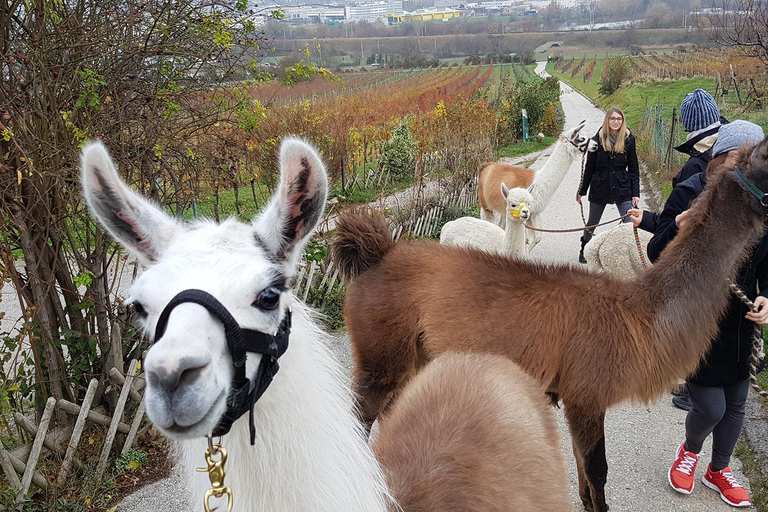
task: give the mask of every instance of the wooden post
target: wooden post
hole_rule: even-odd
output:
[[[104,426],[109,426],[112,420],[109,417],[91,410],[89,411],[86,420]],[[60,399],[57,405],[59,409],[73,415],[79,415],[82,408],[81,407],[66,400]],[[129,426],[121,421],[118,425],[118,432],[125,434],[129,433]]]
[[[113,367],[109,370],[108,377],[110,381],[114,384],[118,386],[123,386],[125,382],[125,377],[118,369]],[[129,390],[129,397],[135,402],[140,402],[142,397],[140,393],[135,389],[132,386]]]
[[[17,497],[17,501],[20,501],[27,493],[32,482],[33,475],[38,461],[39,456],[42,450],[45,436],[46,436],[56,403],[56,398],[49,397],[42,415],[37,434],[35,437],[29,459],[27,461],[26,468],[21,480],[21,491]]]
[[[671,128],[670,129],[670,133],[669,142],[667,150],[666,161],[667,170],[669,170],[670,165],[671,161],[671,152],[673,147],[674,141],[674,133],[676,122],[676,107],[673,107]]]
[[[70,467],[74,458],[74,455],[85,427],[86,420],[89,413],[98,383],[98,379],[92,379],[89,384],[77,419],[75,423],[75,427],[64,457],[61,468],[56,479],[56,485],[61,486],[64,482]]]
[[[14,415],[14,421],[20,428],[36,438],[39,430],[37,426],[22,414],[17,411]],[[43,446],[52,452],[60,456],[64,456],[65,450],[59,445],[58,441],[53,439],[51,435],[46,435],[43,440]],[[75,460],[75,464],[79,468],[83,466],[79,461]]]
[[[731,64],[729,64],[731,78],[739,103],[739,105],[743,105],[743,104],[738,85],[733,68]]]
[[[144,416],[145,408],[145,397],[142,397],[140,403],[133,421],[129,432],[126,438],[125,442],[121,451],[121,455],[125,455],[131,448],[136,437],[142,420]]]
[[[312,281],[316,267],[317,267],[317,262],[313,260],[311,264],[307,282],[305,286],[305,291],[303,297],[303,301],[306,302],[310,289],[312,285]]]
[[[26,471],[26,466],[24,462],[13,454],[9,452],[7,454],[10,461],[13,467],[17,473],[22,474]],[[39,472],[33,471],[32,478],[32,483],[40,489],[47,490],[48,486],[48,482]]]
[[[13,489],[21,489],[21,483],[14,467],[11,461],[10,455],[0,442],[0,465],[5,475],[8,482]]]
[[[133,360],[130,365],[123,388],[119,397],[103,448],[96,470],[96,476],[99,480],[105,471],[109,458],[109,454],[117,432],[120,421],[130,390],[136,371],[138,364],[138,360]]]
[[[124,366],[122,344],[121,328],[118,321],[113,321],[110,336],[110,356],[112,364],[120,372],[124,372]]]

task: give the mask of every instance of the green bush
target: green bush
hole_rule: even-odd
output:
[[[553,76],[543,79],[536,77],[529,77],[514,83],[503,103],[504,108],[503,121],[500,125],[500,129],[506,130],[513,140],[520,140],[522,136],[522,109],[526,110],[531,133],[542,128],[540,124],[544,118],[547,130],[544,135],[557,135],[562,131],[564,118],[560,101],[560,93],[559,80]],[[500,134],[499,140],[503,141],[507,140],[506,134]]]
[[[383,144],[380,160],[383,172],[389,172],[394,179],[401,179],[413,176],[415,172],[415,164],[417,153],[417,144],[412,135],[409,128],[409,118],[404,118],[391,133],[390,139]]]
[[[599,93],[603,95],[608,95],[612,94],[629,78],[631,70],[630,66],[626,59],[622,56],[612,57],[606,59],[601,77],[601,81],[599,89]]]

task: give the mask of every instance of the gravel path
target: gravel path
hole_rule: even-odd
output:
[[[609,473],[606,495],[612,511],[617,512],[671,511],[690,512],[733,510],[714,493],[699,483],[692,494],[687,496],[676,493],[668,486],[666,474],[675,450],[683,438],[685,413],[672,406],[669,397],[663,397],[657,404],[649,407],[624,406],[609,410],[606,419],[606,445]],[[125,500],[117,509],[124,511],[176,512],[193,508],[185,498],[184,484],[176,474],[161,482],[148,486]],[[574,198],[579,179],[580,166],[578,161],[571,168],[542,217],[542,225],[549,228],[565,228],[578,227],[581,223],[579,208]],[[531,256],[542,261],[576,263],[579,246],[579,232],[561,234],[542,234],[542,239]],[[561,82],[563,108],[566,115],[566,126],[571,126],[583,119],[587,119],[586,133],[593,135],[601,124],[604,113],[595,107],[584,97]],[[557,415],[569,474],[574,510],[582,510],[577,491],[575,462],[571,453],[569,436],[562,412],[558,410]],[[338,336],[332,347],[346,367],[350,367],[348,342],[344,334]],[[704,447],[697,475],[702,475],[709,460],[711,441]],[[735,457],[731,466],[742,483],[749,484],[741,473],[741,464]],[[752,402],[749,416],[755,421],[764,422],[759,407],[755,410]],[[552,149],[542,154],[533,167],[539,169]],[[606,216],[616,214],[615,209],[606,209]],[[536,72],[543,72],[544,66],[541,62]]]

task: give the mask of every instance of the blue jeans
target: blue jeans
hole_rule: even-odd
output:
[[[604,210],[607,205],[602,203],[589,202],[589,214],[587,222],[588,227],[600,223]],[[631,200],[627,200],[616,204],[620,215],[623,217],[632,206]],[[590,230],[584,230],[583,240],[585,244],[592,238],[594,231],[594,227]],[[628,216],[622,221],[625,222],[631,222]]]

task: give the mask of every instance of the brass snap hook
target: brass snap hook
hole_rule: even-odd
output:
[[[209,502],[211,497],[220,498],[226,495],[227,499],[227,512],[231,512],[233,508],[233,495],[231,489],[224,485],[224,480],[226,475],[224,467],[227,457],[227,451],[219,444],[213,444],[210,436],[208,436],[208,441],[209,447],[205,453],[205,457],[207,465],[205,468],[197,468],[197,472],[207,472],[211,486],[204,496],[204,508],[205,512],[212,512]],[[220,459],[214,461],[213,456],[220,453]]]

